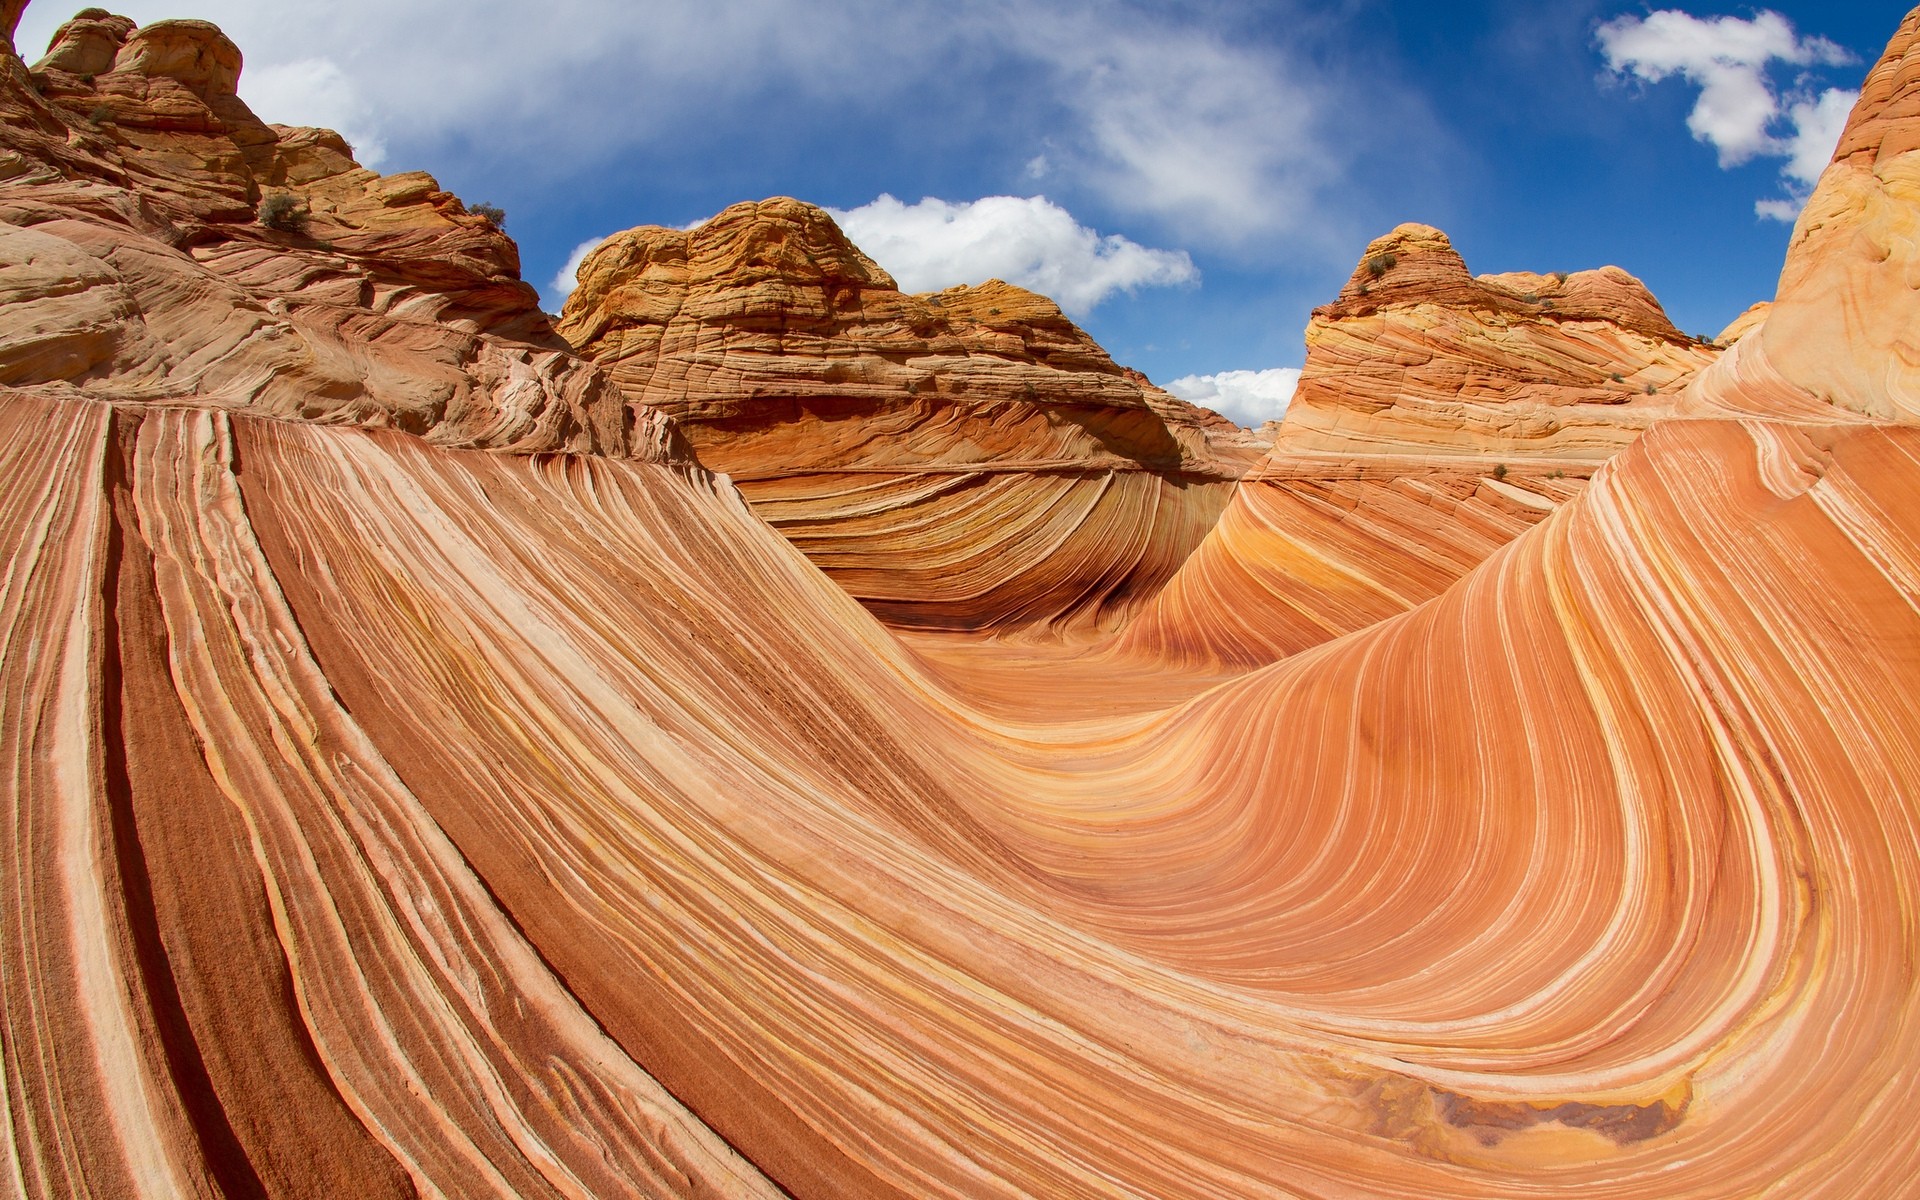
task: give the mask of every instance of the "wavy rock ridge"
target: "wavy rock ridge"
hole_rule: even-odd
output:
[[[1215,521],[1236,480],[1260,455],[1256,439],[1216,415],[1177,400],[1114,362],[1050,300],[999,281],[919,296],[905,294],[815,206],[784,198],[734,206],[690,232],[647,226],[616,235],[585,259],[559,331],[606,370],[631,401],[672,414],[704,465],[727,473],[760,513],[840,584],[897,626],[1051,631],[1111,627],[1164,582]]]
[[[1816,391],[1780,331],[1782,312],[1813,320],[1823,292],[1796,286],[1687,391],[1706,416],[1658,421],[1581,481],[1495,475],[1457,445],[1426,495],[1411,471],[1296,487],[1289,601],[1243,583],[1169,588],[1154,604],[1173,633],[1176,597],[1197,629],[1231,607],[1258,654],[1116,640],[1084,646],[894,633],[761,519],[736,487],[686,458],[568,432],[557,443],[472,436],[459,409],[407,431],[401,401],[455,373],[478,408],[505,403],[468,359],[395,358],[300,412],[302,358],[272,359],[257,393],[224,384],[255,351],[193,305],[241,249],[269,281],[329,254],[89,174],[98,160],[160,175],[163,141],[104,150],[7,59],[21,121],[0,128],[26,169],[0,182],[0,207],[145,287],[129,245],[195,284],[107,323],[182,322],[150,391],[130,350],[73,375],[24,367],[0,396],[0,884],[0,1194],[27,1196],[1684,1196],[1903,1197],[1920,1177],[1920,997],[1913,901],[1920,882],[1920,433],[1879,325],[1816,356],[1875,383]],[[1784,279],[1882,278],[1856,250],[1899,216],[1904,72],[1920,34],[1917,10],[1876,69],[1815,208],[1837,223],[1797,242]],[[291,336],[310,347],[441,330],[608,397],[619,372],[509,334],[470,313],[460,286],[417,287],[418,321],[380,309],[386,243],[363,229],[353,265],[375,283],[350,303],[283,283]],[[1419,505],[1461,516],[1433,533],[1425,582],[1349,556],[1385,588],[1374,617],[1328,563],[1344,504],[1356,538],[1421,551]],[[402,248],[476,227],[432,197],[387,234]],[[1268,572],[1280,550],[1223,525],[1216,565]],[[65,296],[30,257],[8,314]],[[1542,496],[1538,521],[1493,519],[1507,488]],[[1322,633],[1267,637],[1307,611]],[[1911,244],[1892,241],[1887,279],[1907,270]],[[1847,146],[1877,146],[1868,182]],[[1912,292],[1874,293],[1918,318]],[[505,273],[473,288],[518,295]]]

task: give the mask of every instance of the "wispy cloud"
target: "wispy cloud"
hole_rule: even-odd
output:
[[[1288,408],[1302,372],[1298,368],[1273,368],[1262,370],[1235,370],[1203,375],[1190,375],[1175,379],[1164,385],[1166,391],[1185,400],[1208,407],[1245,427],[1256,428],[1266,421],[1280,419]]]
[[[607,240],[605,236],[589,238],[575,247],[543,293],[543,300],[549,309],[557,311],[577,287],[577,273],[587,256]]]
[[[324,58],[304,58],[289,62],[264,65],[244,72],[240,95],[261,118],[278,124],[327,127],[341,134],[353,147],[361,165],[379,168],[387,157],[386,141],[378,119],[355,83],[334,60]]]
[[[1700,18],[1679,10],[1659,10],[1644,16],[1621,16],[1599,26],[1595,35],[1610,71],[1652,84],[1678,75],[1701,90],[1687,123],[1695,138],[1716,148],[1721,167],[1731,168],[1764,156],[1786,159],[1781,169],[1786,196],[1758,201],[1755,210],[1763,217],[1793,221],[1830,156],[1858,93],[1833,87],[1813,92],[1801,76],[1787,89],[1774,81],[1775,65],[1812,68],[1855,62],[1853,55],[1825,38],[1800,36],[1785,16],[1765,10],[1749,18],[1728,17]]]
[[[1200,275],[1187,252],[1147,248],[1119,235],[1104,235],[1077,222],[1067,210],[1043,197],[994,196],[960,203],[928,197],[910,205],[886,194],[855,210],[830,210],[849,237],[911,293],[999,278],[1053,298],[1069,313],[1082,317],[1115,291],[1131,291],[1140,287],[1197,283]]]
[[[962,0],[935,6],[856,0],[821,6],[773,0],[656,0],[642,9],[620,0],[339,0],[324,6],[265,5],[256,0],[194,0],[195,14],[220,23],[248,55],[242,90],[267,119],[338,126],[370,158],[456,153],[526,164],[530,186],[550,177],[552,186],[642,154],[754,136],[774,103],[785,112],[830,111],[842,136],[863,129],[918,129],[972,148],[987,140],[1011,149],[999,185],[1044,177],[1051,195],[1121,217],[1145,220],[1181,244],[1258,249],[1269,257],[1323,242],[1345,209],[1330,199],[1358,143],[1340,123],[1394,88],[1376,78],[1363,87],[1336,79],[1334,67],[1286,41],[1240,37],[1200,9],[1172,11],[1132,0],[1067,0],[1036,7],[1005,0]],[[37,4],[27,12],[20,39],[30,57],[60,19]],[[115,8],[143,22],[173,15],[177,0],[119,0]],[[1284,0],[1305,22],[1314,9],[1302,0]]]

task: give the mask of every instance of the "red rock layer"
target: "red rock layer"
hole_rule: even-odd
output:
[[[1313,1196],[1904,1197],[1920,1176],[1920,985],[1920,426],[1836,408],[1831,422],[1754,417],[1661,421],[1566,498],[1524,472],[1508,487],[1564,503],[1449,584],[1408,566],[1385,586],[1435,597],[1254,670],[978,639],[897,638],[703,469],[600,455],[483,453],[384,430],[44,391],[0,392],[0,1188],[19,1196]],[[1363,523],[1417,525],[1418,505],[1494,514],[1506,492],[1435,475],[1446,504],[1361,475]],[[1334,625],[1370,601],[1336,577],[1319,612]],[[1266,600],[1241,587],[1184,595],[1190,612]],[[1316,546],[1333,545],[1340,521],[1301,515]]]
[[[1113,361],[1050,300],[999,282],[907,296],[817,208],[786,198],[734,206],[691,232],[647,226],[618,235],[588,256],[559,330],[610,374],[632,400],[672,414],[705,465],[728,474],[760,512],[843,586],[899,625],[970,629],[1109,627],[1167,578],[1215,520],[1234,480],[1258,457],[1256,441],[1221,418],[1173,398]]]
[[[1680,388],[1718,353],[1715,347],[1680,334],[1638,280],[1615,266],[1563,275],[1508,274],[1473,277],[1443,233],[1426,226],[1404,225],[1372,243],[1335,303],[1316,310],[1307,330],[1307,364],[1275,445],[1277,450],[1335,454],[1459,454],[1497,462],[1525,458],[1565,466],[1602,461],[1670,410]]]
[[[1681,386],[1720,351],[1676,331],[1642,283],[1615,267],[1557,275],[1472,276],[1443,233],[1425,226],[1405,225],[1371,243],[1337,301],[1316,311],[1307,331],[1309,359],[1270,454],[1244,479],[1217,525],[1122,637],[1121,649],[1198,664],[1262,664],[1366,627],[1429,600],[1576,493],[1595,467],[1670,412]]]
[[[690,1113],[794,1195],[1510,1194],[1541,1182],[1624,1194],[1891,1193],[1920,1166],[1902,1123],[1920,1085],[1906,899],[1920,883],[1912,836],[1920,682],[1920,442],[1906,426],[1835,432],[1724,422],[1662,424],[1562,510],[1425,606],[1193,697],[1181,677],[1106,716],[1113,675],[1063,657],[1021,707],[988,714],[958,697],[728,495],[694,474],[590,458],[519,459],[434,449],[406,437],[164,411],[129,429],[98,408],[12,401],[4,411],[42,436],[17,438],[0,506],[17,524],[5,659],[11,761],[8,1046],[62,1047],[8,1071],[15,1163],[31,1195],[67,1195],[68,1180],[242,1178],[312,1154],[362,1195],[397,1187],[470,1195],[643,1194],[762,1186]],[[332,1086],[341,1099],[323,1120],[283,1122],[291,1097]]]
[[[167,21],[145,26],[91,8],[62,28],[47,56],[30,74],[11,54],[0,63],[0,293],[10,317],[0,332],[0,384],[50,395],[204,404],[276,415],[408,429],[440,442],[530,451],[565,447],[611,453],[664,453],[668,434],[657,416],[632,412],[599,374],[566,352],[518,276],[517,253],[508,239],[421,173],[382,177],[355,165],[347,145],[331,132],[264,126],[234,94],[241,54],[216,28],[201,21]],[[265,198],[277,193],[294,209],[286,228],[266,228],[255,219]]]

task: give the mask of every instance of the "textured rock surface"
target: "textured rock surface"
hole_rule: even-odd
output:
[[[273,415],[402,428],[454,445],[663,454],[668,434],[658,415],[631,411],[598,373],[565,351],[521,281],[513,243],[422,174],[382,177],[356,166],[345,143],[327,131],[266,126],[235,96],[241,53],[216,27],[199,21],[167,21],[136,29],[128,19],[90,8],[64,27],[31,75],[12,57],[0,79],[0,291],[9,303],[9,321],[0,330],[0,384],[51,396],[212,405]],[[285,194],[298,216],[283,229],[255,221],[264,197]]]
[[[1424,225],[1404,225],[1371,243],[1336,302],[1315,311],[1307,332],[1308,358],[1298,390],[1266,458],[1244,478],[1218,523],[1122,636],[1122,648],[1201,666],[1266,664],[1431,601],[1493,552],[1575,495],[1596,466],[1672,411],[1680,390],[1720,349],[1678,333],[1644,285],[1617,267],[1559,275],[1514,273],[1473,277],[1444,234]]]
[[[1834,157],[1796,223],[1774,304],[1758,332],[1739,341],[1738,354],[1701,379],[1686,408],[1697,413],[1753,413],[1844,421],[1858,414],[1905,421],[1920,418],[1920,329],[1912,318],[1912,297],[1920,264],[1920,81],[1920,18],[1909,14],[1890,53],[1871,70]]]
[[[1183,573],[1158,607],[1167,637],[1082,647],[889,630],[765,524],[730,483],[691,464],[582,453],[494,454],[337,418],[277,419],[214,392],[153,400],[109,338],[102,373],[0,394],[0,1195],[77,1196],[1516,1197],[1905,1197],[1920,1173],[1911,1115],[1920,1102],[1920,755],[1920,426],[1822,402],[1819,420],[1760,415],[1784,375],[1742,394],[1739,356],[1778,337],[1772,316],[1709,373],[1741,416],[1662,421],[1580,483],[1535,461],[1498,476],[1442,447],[1428,475],[1273,456],[1218,534],[1244,561],[1292,559],[1288,582]],[[77,322],[87,262],[31,239],[14,256],[67,283],[5,292],[2,328]],[[90,178],[48,139],[33,234],[130,227],[86,208]],[[183,323],[178,351],[216,361],[219,326]],[[1883,292],[1905,323],[1920,321],[1914,293]],[[1887,353],[1861,325],[1860,361]]]
[[[1275,446],[1278,450],[1338,454],[1459,454],[1500,461],[1521,457],[1566,466],[1598,463],[1630,442],[1653,421],[1670,413],[1680,388],[1718,352],[1676,330],[1641,283],[1615,266],[1561,275],[1508,274],[1473,277],[1444,234],[1424,225],[1404,225],[1372,243],[1335,303],[1316,310],[1307,330],[1307,361]]]
[[[691,232],[646,226],[617,235],[585,259],[559,331],[609,373],[632,401],[672,414],[705,466],[728,473],[761,513],[841,584],[896,624],[967,628],[1108,626],[1163,582],[1215,520],[1234,480],[1258,458],[1259,441],[1216,415],[1178,400],[1114,362],[1050,300],[999,281],[919,296],[905,294],[817,208],[789,198],[736,205]]]

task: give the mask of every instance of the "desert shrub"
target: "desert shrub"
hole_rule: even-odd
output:
[[[1624,376],[1619,372],[1612,372],[1609,377],[1612,382],[1619,383],[1624,382]]]
[[[504,229],[506,225],[506,215],[503,209],[498,206],[486,203],[479,203],[468,206],[468,210],[471,214],[485,218],[499,229]]]
[[[89,113],[87,119],[89,123],[95,126],[99,126],[114,119],[114,110],[107,105],[97,105]]]
[[[1497,464],[1494,468],[1492,474],[1495,479],[1504,479],[1508,473],[1508,467],[1504,464]]]
[[[298,231],[307,219],[307,212],[297,197],[287,192],[275,191],[264,194],[257,209],[257,219],[260,226],[285,232]]]
[[[1393,253],[1389,252],[1374,256],[1367,261],[1367,269],[1374,278],[1380,278],[1397,264],[1397,258]]]
[[[1565,284],[1569,277],[1567,272],[1561,271],[1555,271],[1554,277],[1558,283]]]
[[[1644,389],[1645,394],[1650,396],[1656,394],[1658,389],[1653,383],[1647,383]]]

